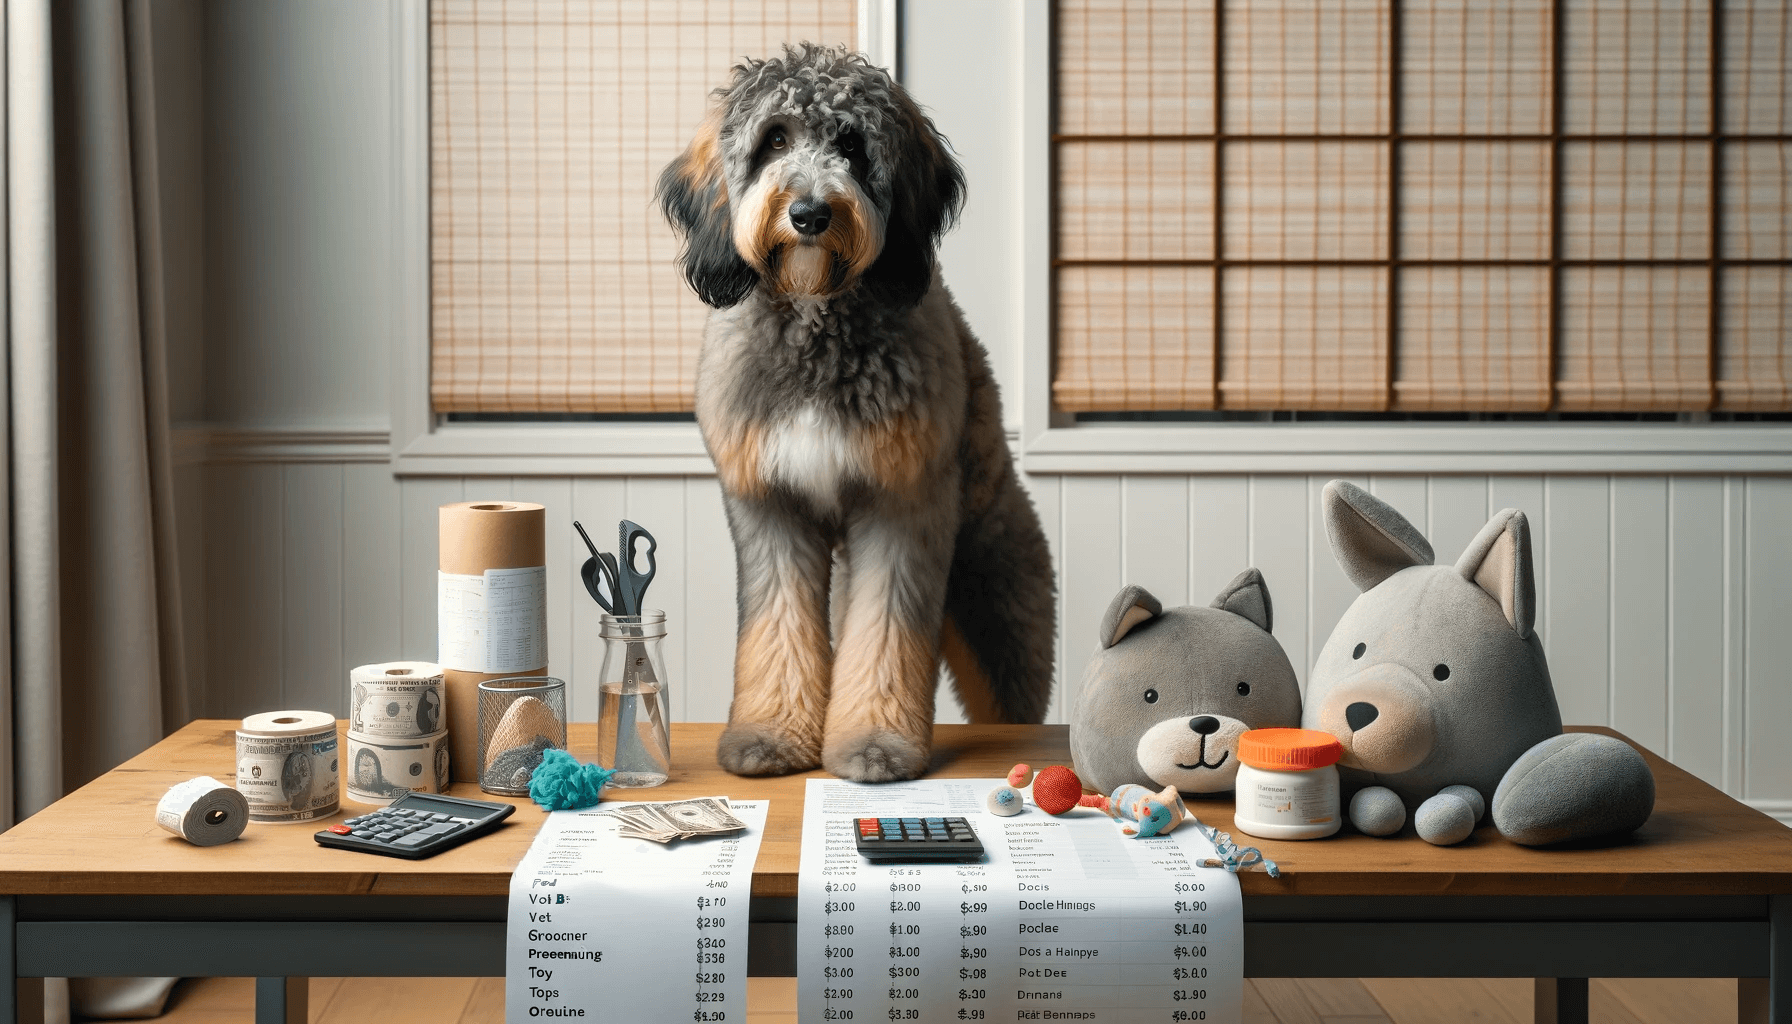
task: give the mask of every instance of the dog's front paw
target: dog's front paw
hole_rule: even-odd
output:
[[[745,776],[785,775],[813,769],[821,763],[820,753],[813,744],[806,744],[790,734],[764,723],[733,723],[725,729],[718,744],[717,759],[720,766],[733,774]]]
[[[843,779],[858,782],[884,782],[914,779],[924,774],[928,766],[929,748],[890,730],[877,729],[828,743],[823,752],[823,764],[828,771]]]

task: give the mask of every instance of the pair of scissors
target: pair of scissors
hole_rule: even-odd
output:
[[[644,595],[656,572],[655,554],[657,543],[654,537],[642,527],[628,520],[622,520],[619,525],[619,556],[599,551],[578,520],[573,524],[592,555],[581,567],[581,577],[588,591],[597,603],[612,614],[636,616],[641,614]],[[644,552],[647,563],[645,574],[636,569],[636,541],[644,538],[648,545]]]

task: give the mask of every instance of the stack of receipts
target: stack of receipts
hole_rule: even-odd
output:
[[[1164,837],[1139,839],[1122,836],[1117,822],[1087,809],[1052,818],[1034,807],[1012,818],[987,814],[983,797],[1002,781],[944,779],[871,786],[814,778],[807,783],[799,878],[798,933],[799,1021],[1156,1021],[1237,1023],[1242,1015],[1242,903],[1237,879],[1222,869],[1197,866],[1217,852],[1195,828],[1185,826]],[[988,852],[982,863],[870,863],[855,852],[853,818],[964,816]]]
[[[764,831],[769,801],[710,800],[742,826],[738,833],[664,845],[627,839],[625,817],[633,805],[607,802],[589,810],[552,812],[512,877],[506,943],[506,1021],[567,1018],[639,1022],[745,1022],[746,1013],[747,942],[752,873]]]

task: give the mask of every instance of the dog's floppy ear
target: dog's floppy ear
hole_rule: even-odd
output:
[[[1520,638],[1528,638],[1534,625],[1535,603],[1535,587],[1527,518],[1522,511],[1507,508],[1495,515],[1467,547],[1455,567],[1462,576],[1475,583],[1499,604],[1504,615]]]
[[[1245,618],[1266,632],[1272,631],[1272,606],[1267,585],[1260,571],[1253,567],[1241,572],[1224,588],[1211,604],[1213,608],[1232,612]]]
[[[1333,480],[1324,487],[1322,501],[1325,526],[1337,561],[1347,576],[1362,591],[1368,591],[1393,574],[1410,566],[1431,564],[1434,556],[1430,544],[1399,512],[1348,481]]]
[[[689,147],[662,171],[655,195],[668,219],[685,238],[680,260],[685,279],[706,304],[720,309],[738,304],[757,282],[757,275],[734,247],[727,189],[722,165],[719,136],[722,112],[719,107],[706,118]]]
[[[936,242],[956,219],[962,205],[965,187],[963,172],[951,154],[945,138],[900,87],[895,87],[894,97],[901,114],[883,147],[890,164],[891,208],[885,230],[885,242],[878,260],[865,272],[865,284],[892,304],[903,308],[919,302],[931,285]]]
[[[1162,605],[1156,598],[1143,588],[1136,585],[1127,585],[1114,598],[1103,617],[1100,627],[1100,644],[1105,649],[1118,644],[1134,627],[1155,617],[1162,613]]]

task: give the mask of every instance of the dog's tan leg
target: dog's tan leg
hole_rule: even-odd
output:
[[[931,508],[890,509],[887,505],[848,526],[845,555],[851,571],[827,717],[823,764],[831,772],[850,781],[875,782],[915,778],[926,771],[930,751],[942,607],[956,519],[956,503],[948,499]]]
[[[808,770],[820,764],[831,667],[828,615],[830,545],[811,525],[781,513],[769,503],[729,498],[728,511],[737,554],[740,621],[736,652],[734,696],[728,725],[718,745],[718,764],[739,775],[779,775]]]

